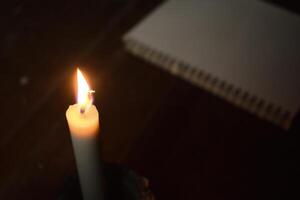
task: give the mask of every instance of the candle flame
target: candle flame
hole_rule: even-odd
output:
[[[80,106],[80,112],[83,113],[92,105],[92,97],[91,93],[95,92],[91,90],[90,90],[89,86],[81,71],[77,67],[77,88],[78,86],[77,102]]]

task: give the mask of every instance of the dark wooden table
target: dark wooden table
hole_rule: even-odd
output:
[[[75,66],[80,65],[89,78],[92,86],[96,91],[95,105],[100,109],[103,159],[110,162],[123,163],[149,178],[152,189],[158,199],[276,199],[289,192],[289,173],[297,172],[295,153],[296,140],[292,139],[293,134],[265,122],[182,80],[174,77],[154,66],[130,55],[124,51],[121,36],[157,5],[160,1],[117,0],[85,1],[45,1],[29,0],[24,2],[14,1],[2,3],[0,22],[0,62],[1,72],[0,87],[1,97],[0,170],[0,199],[55,199],[63,186],[66,178],[75,172],[75,164],[65,114],[67,107],[75,102],[74,84]]]

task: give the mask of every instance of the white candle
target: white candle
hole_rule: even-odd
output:
[[[102,173],[100,157],[99,138],[99,117],[97,109],[94,105],[92,105],[91,91],[87,83],[79,69],[77,71],[78,94],[77,99],[77,104],[71,105],[66,112],[66,116],[71,134],[72,141],[80,184],[84,200],[99,200],[103,199]]]

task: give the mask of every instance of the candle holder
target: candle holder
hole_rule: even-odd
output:
[[[124,166],[116,164],[106,163],[105,162],[103,170],[104,171],[105,189],[105,200],[154,200],[154,194],[150,191],[149,186],[149,181],[144,177],[140,176],[130,169]],[[78,177],[76,174],[72,176],[67,178],[59,195],[57,200],[83,200],[81,193]]]

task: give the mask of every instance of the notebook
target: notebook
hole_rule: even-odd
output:
[[[250,112],[261,118],[287,129],[289,128],[293,118],[299,109],[300,101],[300,19],[298,15],[265,2],[256,0],[228,0],[224,1],[212,0],[170,0],[165,2],[122,37],[127,50],[133,54],[153,63],[157,66],[194,84],[233,104]]]

